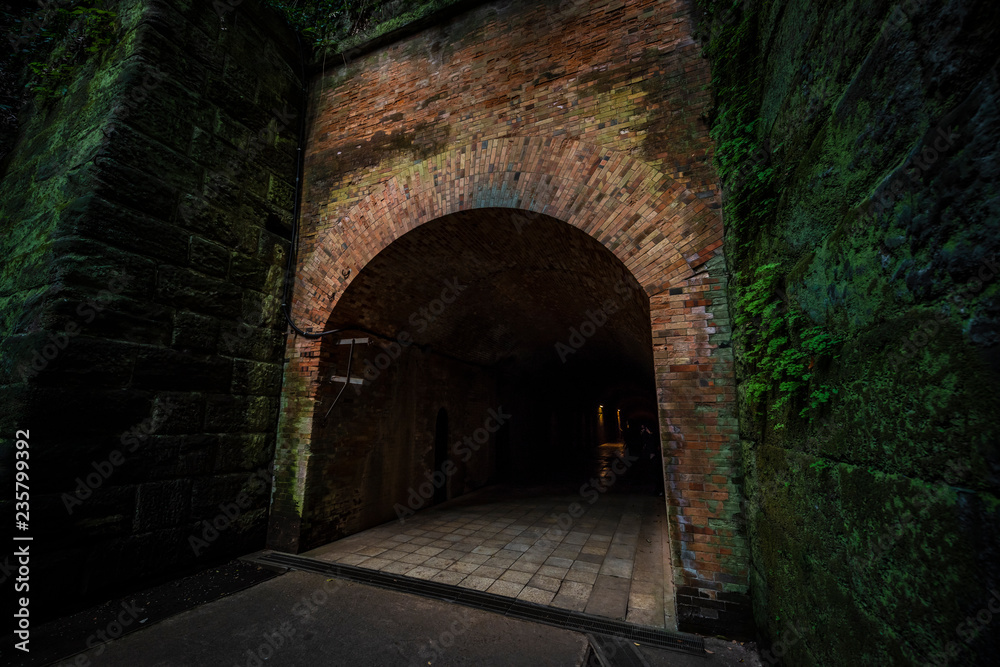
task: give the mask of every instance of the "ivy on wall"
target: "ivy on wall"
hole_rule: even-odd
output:
[[[317,53],[342,53],[373,37],[383,34],[452,4],[457,0],[263,0],[264,4],[276,9],[284,16],[290,25],[308,39]]]
[[[785,427],[782,415],[792,402],[802,405],[798,416],[812,420],[818,407],[829,400],[836,391],[818,381],[817,366],[836,358],[840,342],[823,327],[811,324],[785,290],[783,278],[791,272],[780,257],[761,255],[764,240],[776,214],[781,176],[771,158],[783,148],[767,141],[767,128],[761,128],[759,86],[753,86],[761,71],[758,49],[758,21],[763,11],[750,9],[748,0],[700,0],[701,26],[713,26],[711,34],[700,34],[713,68],[712,88],[717,101],[711,121],[711,133],[716,145],[715,161],[724,187],[724,220],[730,265],[737,267],[732,278],[736,351],[741,368],[743,397],[747,407],[759,416],[767,405],[776,429]]]
[[[0,12],[0,32],[4,37],[5,46],[0,46],[0,153],[0,165],[16,140],[18,129],[18,115],[25,103],[33,98],[42,106],[64,95],[84,62],[93,57],[99,58],[118,41],[119,19],[111,3],[100,0],[44,0],[38,3],[15,8],[7,5]]]

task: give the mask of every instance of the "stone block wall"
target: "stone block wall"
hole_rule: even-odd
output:
[[[744,491],[751,552],[751,595],[767,658],[797,665],[858,664],[992,664],[998,652],[995,593],[999,583],[1000,402],[997,398],[1000,216],[995,178],[1000,127],[995,43],[1000,26],[1000,8],[983,0],[823,3],[788,2],[702,3],[708,11],[702,26],[714,70],[714,130],[726,175],[727,260],[737,273],[731,285],[739,387]],[[761,368],[777,368],[783,381],[806,381],[793,392],[772,381],[759,401],[751,398]],[[751,351],[762,338],[787,360],[769,360]],[[759,316],[766,303],[770,322],[782,324],[771,334]]]
[[[12,487],[13,434],[17,428],[30,431],[33,575],[43,615],[63,614],[73,605],[189,568],[205,566],[263,546],[281,381],[284,323],[279,307],[291,220],[301,92],[299,48],[279,17],[250,2],[217,14],[211,3],[180,0],[127,0],[118,4],[114,47],[82,64],[67,95],[28,112],[0,185],[3,270],[0,280],[0,391],[2,395],[3,485]],[[232,521],[218,520],[235,502],[239,509]]]

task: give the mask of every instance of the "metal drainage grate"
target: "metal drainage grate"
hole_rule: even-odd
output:
[[[619,637],[641,644],[705,657],[704,644],[701,638],[677,634],[578,612],[549,607],[489,593],[342,564],[335,563],[289,554],[265,551],[247,556],[244,560],[264,565],[310,572],[454,603],[501,614],[507,617],[540,623],[580,632]]]
[[[588,663],[588,667],[592,666],[597,667],[650,667],[649,663],[637,649],[633,643],[620,637],[589,634],[587,636],[593,657]]]

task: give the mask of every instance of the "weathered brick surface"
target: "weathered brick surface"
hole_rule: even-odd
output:
[[[711,143],[701,116],[707,112],[709,71],[693,41],[689,4],[670,0],[642,0],[635,2],[488,3],[448,23],[429,29],[327,72],[315,80],[307,156],[302,243],[293,310],[297,322],[318,331],[327,327],[341,296],[377,254],[408,231],[452,213],[490,207],[544,213],[589,234],[614,254],[649,295],[653,350],[672,524],[672,553],[682,622],[694,627],[734,627],[745,617],[746,557],[740,534],[733,459],[736,446],[733,385],[728,332],[717,179],[710,165]],[[312,518],[307,516],[320,446],[314,408],[321,395],[322,343],[294,336],[289,339],[276,463],[278,479],[272,510],[272,545],[298,548]]]

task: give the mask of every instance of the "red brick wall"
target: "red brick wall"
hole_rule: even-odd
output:
[[[746,556],[738,529],[738,500],[733,482],[736,429],[717,177],[711,166],[712,145],[702,118],[708,109],[708,68],[691,36],[692,22],[690,4],[673,0],[491,3],[328,71],[314,81],[303,207],[303,235],[293,312],[299,324],[324,329],[340,296],[377,252],[414,227],[458,211],[495,206],[544,213],[586,232],[615,254],[650,297],[653,341],[672,531],[672,553],[681,623],[724,627],[745,612]],[[278,483],[272,509],[272,545],[296,549],[314,437],[313,413],[321,344],[297,337],[289,341],[277,461]]]

